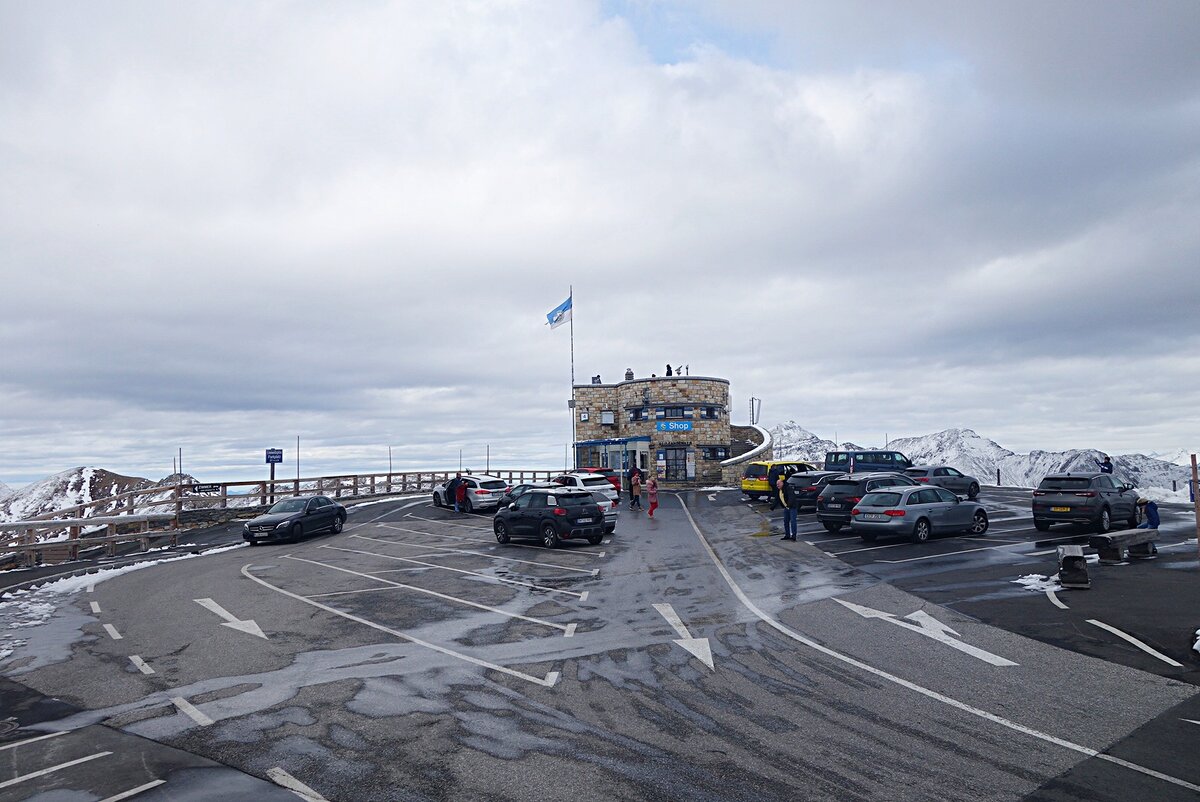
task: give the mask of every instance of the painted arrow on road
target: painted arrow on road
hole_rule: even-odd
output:
[[[713,659],[709,642],[707,638],[693,638],[690,634],[677,613],[670,604],[664,603],[660,604],[656,603],[654,607],[661,614],[680,637],[673,641],[686,650],[706,665],[712,670],[715,670]]]
[[[267,639],[265,634],[253,619],[240,620],[223,608],[211,598],[193,600],[197,603],[224,619],[223,626],[262,638]]]
[[[958,633],[947,625],[927,613],[919,610],[906,616],[906,620],[899,619],[893,614],[834,598],[835,601],[863,617],[879,619],[925,636],[942,643],[971,656],[995,666],[1017,666],[1017,663],[970,645],[958,639]]]

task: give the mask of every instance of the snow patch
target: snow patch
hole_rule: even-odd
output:
[[[1062,589],[1059,580],[1059,574],[1047,577],[1046,575],[1036,574],[1032,574],[1022,576],[1012,581],[1034,592],[1043,593],[1048,590],[1057,591]]]

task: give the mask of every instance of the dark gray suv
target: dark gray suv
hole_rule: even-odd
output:
[[[1131,529],[1137,526],[1137,494],[1133,486],[1110,474],[1098,473],[1065,473],[1045,476],[1033,494],[1032,509],[1035,527],[1039,531],[1048,531],[1051,525],[1057,523],[1082,524],[1093,527],[1100,533],[1105,533],[1112,529],[1112,520],[1125,521]]]

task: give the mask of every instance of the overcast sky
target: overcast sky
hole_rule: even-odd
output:
[[[1095,447],[1115,453],[1196,447],[1200,427],[1200,3],[1181,2],[688,2],[101,2],[0,4],[0,479],[14,486],[83,463],[158,479],[182,447],[185,469],[203,479],[261,477],[264,447],[283,447],[290,466],[299,434],[303,474],[386,468],[389,444],[396,468],[478,466],[489,443],[494,467],[560,466],[569,437],[569,330],[548,330],[544,316],[574,289],[576,377],[663,374],[667,362],[731,380],[733,422],[746,423],[748,397],[760,396],[765,425],[793,419],[821,435],[864,443],[966,426],[1015,450]]]

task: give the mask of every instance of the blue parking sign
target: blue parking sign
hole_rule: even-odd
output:
[[[283,453],[282,449],[266,449],[266,464],[281,463],[283,462]]]

